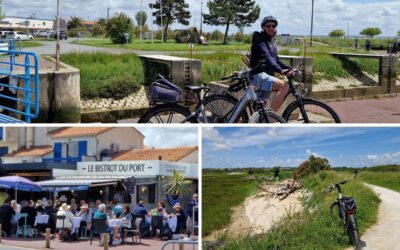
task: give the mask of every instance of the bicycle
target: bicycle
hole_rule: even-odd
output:
[[[356,200],[352,197],[347,197],[342,195],[341,187],[339,186],[346,184],[350,180],[346,180],[336,184],[332,184],[327,188],[330,192],[336,189],[338,190],[339,196],[336,202],[331,205],[331,212],[333,215],[333,208],[338,205],[339,217],[342,219],[344,228],[344,233],[348,235],[351,245],[357,249],[359,249],[360,245],[360,241],[359,236],[357,223],[356,208]]]
[[[295,76],[296,77],[301,77],[301,73],[298,69],[294,69],[292,76],[287,76],[289,88],[289,92],[285,99],[290,95],[294,96],[295,100],[288,105],[283,112],[281,117],[288,123],[296,123],[300,122],[307,123],[341,123],[340,119],[336,112],[328,105],[320,101],[310,97],[306,97],[307,89],[304,88],[304,83],[295,84],[293,80]],[[261,112],[257,112],[253,117],[253,111],[251,108],[247,111],[252,115],[253,119],[258,120],[257,115]],[[247,81],[246,85],[249,86],[251,81],[250,76],[247,76],[246,81]],[[242,87],[234,90],[234,92],[245,89],[243,85]],[[227,80],[236,78],[233,76],[226,78],[222,78]],[[272,115],[275,113],[271,110],[267,111]],[[256,67],[258,68],[264,66],[262,64]],[[228,91],[232,91],[231,86]],[[230,95],[229,93],[225,93],[226,95]],[[246,72],[252,72],[250,70]]]
[[[152,108],[140,118],[139,123],[184,123],[188,122],[193,123],[247,123],[249,120],[248,113],[241,110],[237,111],[238,107],[242,110],[242,106],[238,106],[239,102],[236,98],[231,95],[217,92],[209,96],[210,88],[205,86],[185,86],[184,90],[186,91],[185,100],[186,107],[197,103],[194,113],[190,109],[179,104],[182,94],[182,90],[177,86],[169,81],[161,75],[158,75],[156,81],[152,84],[150,108]],[[258,120],[253,122],[285,122],[285,120],[271,110],[262,108],[263,109],[257,109],[259,112]],[[247,95],[241,99],[245,109],[248,103],[254,101],[255,106],[259,107],[264,105],[259,101],[253,88],[248,88]],[[237,74],[239,83],[230,87],[232,91],[243,85],[242,78],[245,74]],[[201,92],[205,93],[201,98]]]

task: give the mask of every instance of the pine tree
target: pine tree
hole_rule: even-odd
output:
[[[260,6],[255,4],[255,0],[212,0],[207,3],[210,13],[208,14],[204,14],[204,23],[211,25],[218,26],[224,25],[226,26],[223,44],[227,44],[227,38],[230,26],[233,25],[239,27],[244,27],[249,26],[256,21],[259,17],[261,9]]]
[[[161,26],[161,22],[163,24],[164,32],[164,43],[167,39],[167,32],[170,25],[176,21],[181,24],[185,25],[189,25],[189,20],[192,16],[188,10],[189,6],[184,0],[161,0],[153,4],[149,4],[150,8],[155,9],[155,11],[151,14],[157,18],[154,23]],[[161,9],[160,3],[163,5]],[[162,19],[160,18],[162,13]]]

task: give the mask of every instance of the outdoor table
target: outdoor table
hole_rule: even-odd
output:
[[[121,228],[123,223],[124,222],[120,219],[110,219],[108,222],[110,227],[113,227],[118,226],[116,227]]]
[[[49,219],[49,215],[37,215],[35,218],[34,226],[36,226],[38,224],[47,224]]]
[[[177,226],[177,217],[175,216],[171,217],[173,218],[168,218],[167,220],[169,227],[173,233],[174,231],[175,233]]]
[[[80,226],[82,219],[81,217],[74,217],[72,221],[72,227],[71,232],[76,232],[80,227]]]

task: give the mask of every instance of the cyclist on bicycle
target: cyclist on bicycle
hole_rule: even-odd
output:
[[[271,110],[277,111],[285,100],[289,90],[288,83],[273,76],[277,73],[288,76],[292,75],[292,71],[290,67],[279,60],[278,56],[278,52],[274,42],[275,35],[277,34],[277,30],[278,22],[276,18],[272,16],[268,16],[263,19],[261,24],[262,32],[253,32],[250,65],[251,68],[255,68],[262,62],[265,66],[263,69],[255,70],[252,76],[252,84],[259,88],[261,98],[267,98],[270,92],[277,92],[277,94],[272,101],[271,106]]]

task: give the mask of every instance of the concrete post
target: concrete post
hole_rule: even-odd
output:
[[[396,94],[397,90],[396,91],[397,75],[397,58],[395,55],[391,55],[390,63],[391,61],[390,70],[390,76],[389,74],[390,80],[390,94]]]
[[[50,248],[50,228],[46,228],[45,239],[45,248]]]
[[[79,72],[70,72],[66,74],[62,72],[54,72],[54,121],[58,123],[80,123],[80,76]]]
[[[103,236],[103,240],[104,250],[109,250],[109,238],[108,240],[109,235],[108,233],[104,233]]]

